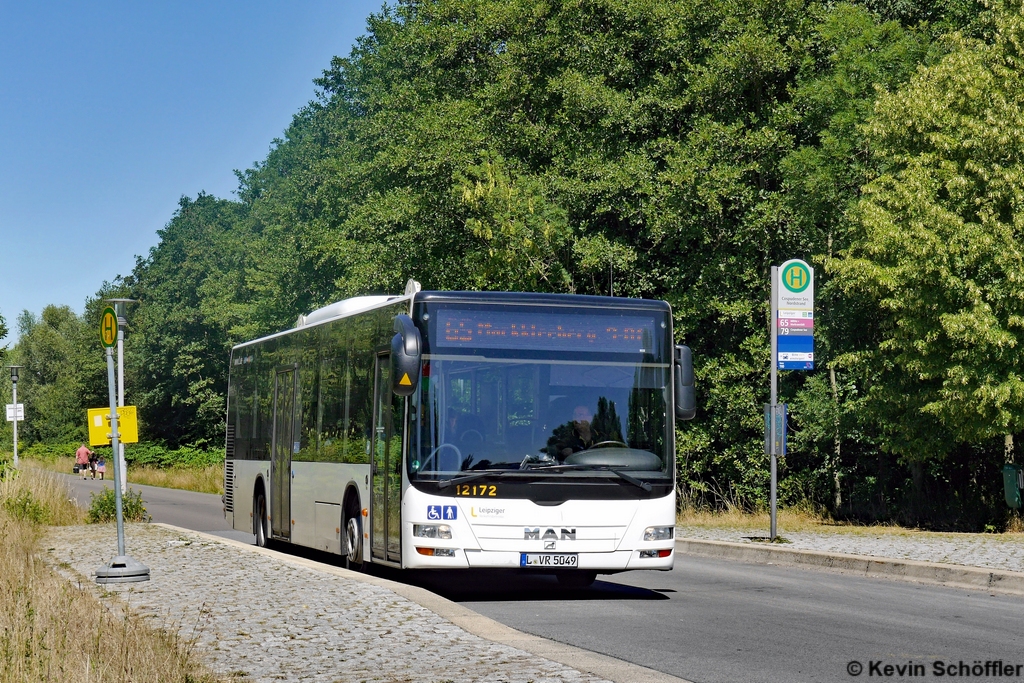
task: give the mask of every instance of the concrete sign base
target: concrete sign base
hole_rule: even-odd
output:
[[[96,580],[97,584],[125,583],[146,581],[150,580],[150,569],[139,562],[128,556],[117,556],[108,564],[103,566],[96,570]]]

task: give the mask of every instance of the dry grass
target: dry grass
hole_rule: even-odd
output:
[[[29,468],[9,477],[0,477],[0,512],[17,520],[59,526],[71,525],[84,523],[84,512],[76,503],[67,485],[52,473]]]
[[[165,469],[148,466],[128,466],[128,482],[137,484],[218,494],[223,493],[223,465],[213,465],[205,468],[177,468]],[[74,456],[69,457],[52,460],[25,459],[25,463],[31,466],[71,475],[73,470]],[[107,461],[106,479],[113,479],[113,464]]]
[[[208,493],[223,494],[223,483],[224,471],[222,465],[214,465],[204,468],[182,468],[162,469],[149,466],[128,467],[128,478],[130,482],[146,485]]]
[[[27,468],[0,485],[0,593],[0,683],[24,683],[40,681],[96,683],[119,681],[193,683],[218,680],[203,670],[192,651],[192,644],[176,636],[152,630],[125,608],[112,612],[93,595],[89,586],[78,586],[59,576],[40,558],[39,543],[43,526],[29,518],[36,507],[23,503],[9,504],[11,500],[31,500],[44,507],[46,520],[60,524],[80,523],[84,514],[70,500],[70,491],[56,476],[36,469]]]
[[[714,512],[689,509],[678,513],[677,523],[682,526],[711,529],[735,529],[755,531],[769,529],[770,517],[768,512],[750,513],[733,508],[726,511]],[[850,525],[838,524],[823,516],[805,509],[783,509],[778,511],[777,522],[779,527],[791,532],[796,531],[820,531],[825,530],[834,531],[838,529],[851,528]]]
[[[866,525],[833,520],[827,516],[810,509],[800,508],[788,508],[778,510],[777,523],[780,534],[799,532],[814,532],[836,534],[884,536],[917,535],[949,535],[953,532],[935,532],[903,527],[889,523]],[[714,512],[689,509],[677,514],[677,522],[680,526],[702,529],[730,529],[765,533],[770,527],[770,517],[768,512],[745,512],[735,508],[726,511]],[[1012,519],[1003,536],[1007,538],[1024,532],[1024,525],[1019,515]],[[985,534],[989,536],[1000,534]]]

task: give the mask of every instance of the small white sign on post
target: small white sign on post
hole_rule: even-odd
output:
[[[14,422],[17,418],[17,421],[24,421],[24,404],[19,403],[15,408],[15,404],[6,404],[6,418],[8,422]],[[15,417],[15,411],[16,412],[16,419]]]

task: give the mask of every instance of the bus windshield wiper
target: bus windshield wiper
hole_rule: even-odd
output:
[[[537,466],[530,469],[550,471],[555,470],[559,471],[576,470],[607,471],[613,473],[625,481],[638,487],[648,492],[652,490],[652,485],[648,482],[642,481],[635,478],[618,469],[605,465],[571,464],[555,464],[557,465]]]
[[[490,476],[500,476],[505,474],[506,470],[483,470],[472,473],[438,481],[438,489],[444,489],[450,486],[469,482]]]

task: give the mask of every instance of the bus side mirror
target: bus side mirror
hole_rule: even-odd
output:
[[[391,343],[391,376],[392,392],[398,396],[407,397],[413,394],[419,384],[421,353],[421,338],[420,333],[411,319],[408,315],[401,314],[395,317],[394,326],[395,333]]]
[[[675,350],[674,372],[675,378],[675,414],[677,420],[690,420],[696,415],[696,403],[692,357],[692,353],[688,346],[676,345]]]

